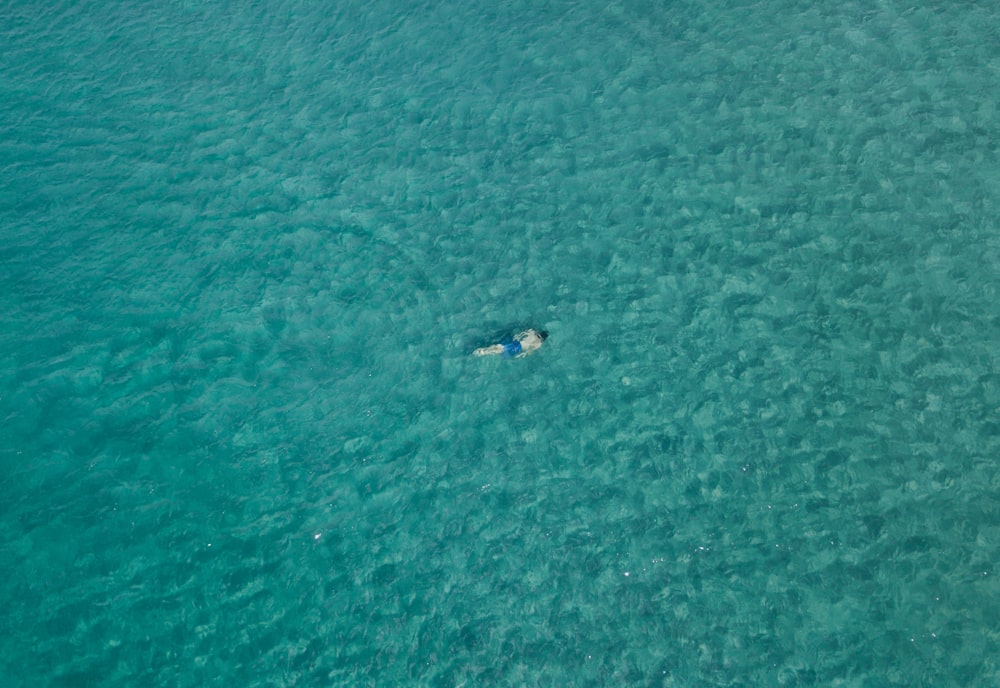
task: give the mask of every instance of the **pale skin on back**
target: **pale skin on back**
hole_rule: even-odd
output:
[[[515,358],[520,358],[532,353],[540,348],[544,340],[543,336],[537,331],[533,329],[529,329],[516,334],[513,340],[520,343],[521,349]],[[493,345],[476,349],[473,353],[475,356],[498,355],[503,354],[505,349],[504,345],[499,343]]]

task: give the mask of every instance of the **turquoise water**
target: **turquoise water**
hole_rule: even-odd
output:
[[[3,558],[0,675],[5,686],[980,686],[1000,684],[1000,270],[1000,14],[993,3],[627,2],[177,2],[7,2],[0,13],[0,350],[0,554]],[[523,360],[473,359],[470,350],[527,325],[551,332],[543,350]]]

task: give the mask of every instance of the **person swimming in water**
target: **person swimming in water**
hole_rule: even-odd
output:
[[[499,355],[521,358],[539,349],[548,336],[548,332],[542,330],[528,329],[516,334],[512,341],[479,348],[472,353],[476,356]]]

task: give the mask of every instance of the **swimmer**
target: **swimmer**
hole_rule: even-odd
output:
[[[476,356],[499,355],[521,358],[539,349],[548,336],[548,332],[542,330],[528,329],[517,334],[511,342],[494,344],[490,346],[478,348],[472,353]]]

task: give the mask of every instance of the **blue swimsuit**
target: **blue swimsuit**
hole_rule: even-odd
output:
[[[521,353],[522,349],[521,343],[518,341],[514,341],[502,345],[503,349],[502,355],[505,356],[512,357],[517,355]]]

